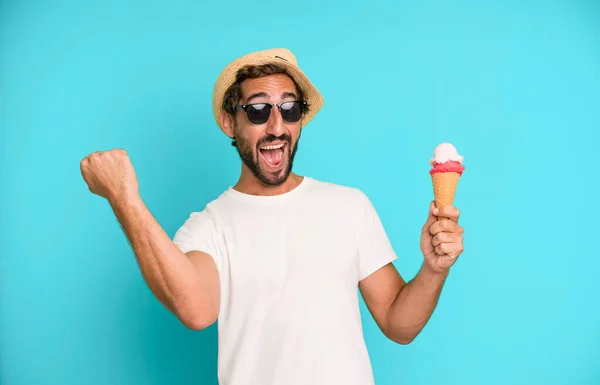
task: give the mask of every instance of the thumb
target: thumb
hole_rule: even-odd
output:
[[[433,214],[433,210],[436,208],[435,203],[435,201],[431,201],[430,204],[427,221],[426,222],[424,226],[425,229],[428,229],[429,227],[430,226],[438,220],[438,217]]]

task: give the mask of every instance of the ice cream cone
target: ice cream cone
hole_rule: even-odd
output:
[[[438,209],[446,206],[452,206],[455,198],[458,182],[464,171],[463,156],[458,154],[455,147],[449,143],[442,143],[435,148],[434,152],[434,156],[430,161],[432,168],[430,171],[433,185],[435,205]]]
[[[438,209],[445,206],[452,206],[454,200],[457,187],[460,176],[457,172],[442,172],[440,173],[436,173],[431,176],[433,185],[435,205]]]

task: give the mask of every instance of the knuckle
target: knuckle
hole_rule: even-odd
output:
[[[123,149],[116,149],[114,155],[120,159],[127,159],[128,155],[126,151]]]
[[[437,223],[434,223],[434,224],[430,226],[428,230],[430,234],[435,235],[436,233]]]

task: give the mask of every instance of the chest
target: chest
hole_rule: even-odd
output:
[[[297,291],[307,294],[328,287],[329,292],[335,292],[336,288],[346,288],[355,286],[357,282],[357,227],[352,218],[334,207],[305,207],[277,210],[270,210],[242,216],[233,220],[226,238],[227,250],[227,263],[231,284],[239,290],[270,293],[283,292],[290,294]]]

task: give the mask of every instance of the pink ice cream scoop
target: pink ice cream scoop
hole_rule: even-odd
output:
[[[465,167],[462,165],[464,158],[463,156],[459,155],[455,147],[449,143],[442,143],[435,148],[434,153],[434,157],[430,159],[430,164],[434,167],[429,171],[431,175],[436,173],[449,172],[455,172],[462,176]]]

